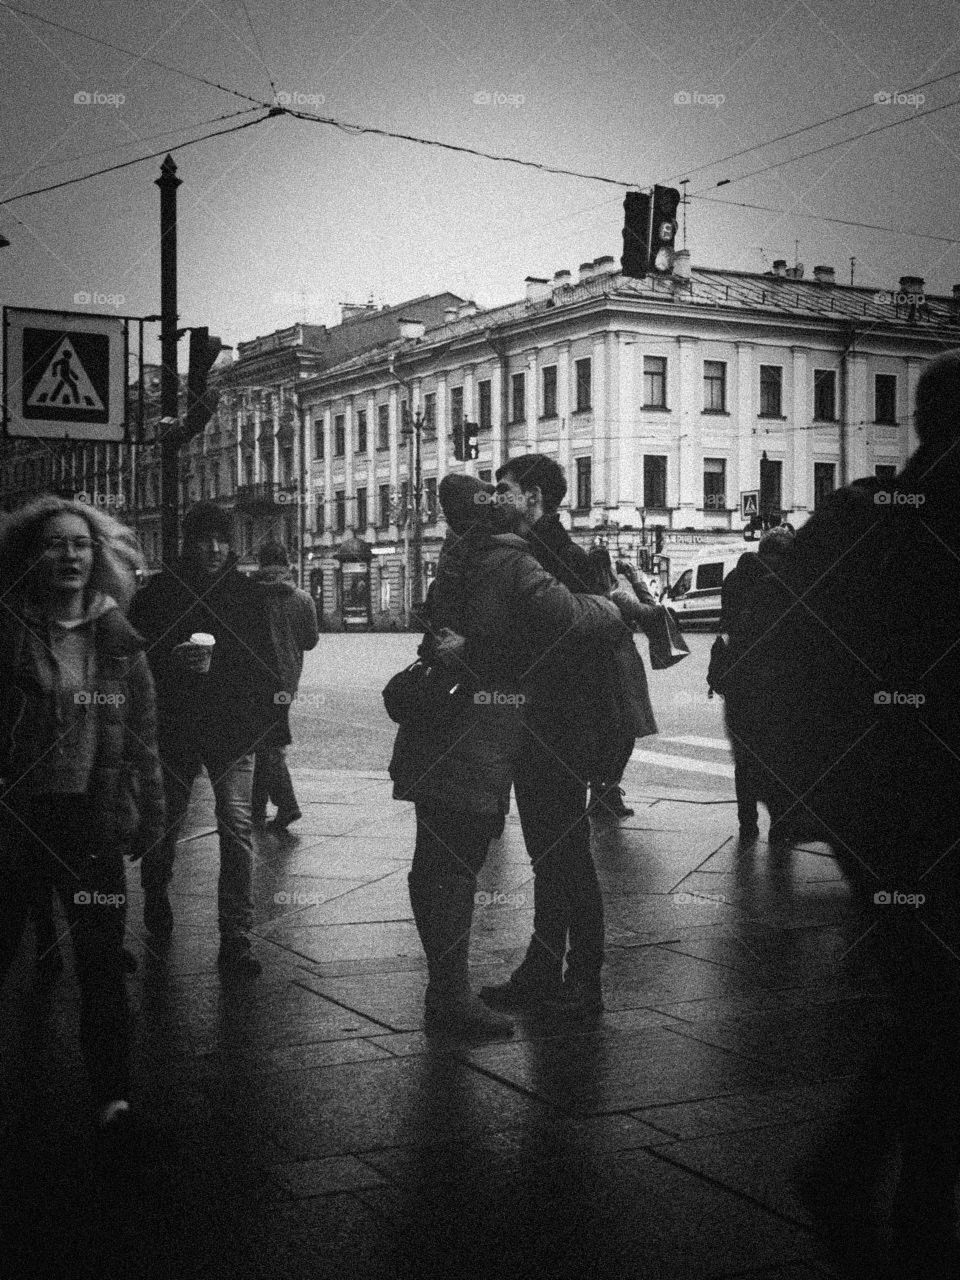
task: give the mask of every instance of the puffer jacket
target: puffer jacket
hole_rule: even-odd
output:
[[[90,840],[100,853],[143,852],[163,837],[165,822],[163,781],[156,748],[156,707],[153,680],[143,650],[143,641],[113,600],[102,598],[93,607],[89,621],[96,658],[86,714],[97,717],[96,751],[87,794],[95,818]],[[45,623],[21,607],[0,628],[0,770],[8,803],[16,808],[29,804],[27,780],[34,765],[49,752],[59,733],[56,694],[36,656],[37,646],[47,646]]]
[[[515,534],[498,534],[486,540],[472,551],[466,580],[469,588],[467,643],[464,671],[465,696],[452,698],[448,715],[428,724],[400,726],[390,766],[395,798],[440,804],[451,810],[489,814],[507,813],[514,766],[521,739],[521,714],[533,686],[541,682],[541,671],[555,646],[573,634],[592,641],[605,637],[611,644],[628,632],[615,605],[602,597],[570,592],[538,564],[525,540]]]

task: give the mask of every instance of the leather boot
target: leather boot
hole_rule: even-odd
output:
[[[468,959],[476,883],[473,877],[450,875],[435,880],[422,882],[409,875],[408,882],[411,903],[415,922],[427,960],[429,979],[426,993],[424,1030],[428,1034],[495,1038],[513,1035],[513,1022],[489,1008],[472,994],[469,984]]]

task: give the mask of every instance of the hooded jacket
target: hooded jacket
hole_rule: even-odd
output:
[[[315,604],[310,595],[293,584],[289,567],[277,565],[263,568],[251,575],[251,580],[259,586],[266,606],[271,643],[276,656],[281,688],[292,696],[296,694],[302,672],[304,652],[315,648],[319,639],[319,634]]]
[[[60,687],[56,663],[51,654],[51,623],[22,602],[0,629],[0,769],[10,802],[19,807],[44,790],[44,778],[70,786],[68,774],[54,766],[44,775],[44,764],[59,756],[91,803],[94,824],[90,840],[100,853],[149,848],[162,838],[165,822],[163,784],[156,746],[156,707],[153,681],[143,651],[143,641],[111,598],[95,595],[80,625],[88,641],[86,648],[90,659],[84,682],[86,687],[73,693]]]
[[[272,645],[265,599],[259,587],[238,571],[233,555],[224,570],[214,577],[204,574],[191,561],[180,560],[148,581],[134,599],[129,618],[146,640],[146,652],[156,684],[160,740],[234,759],[254,751],[276,725],[278,714],[274,695],[284,688],[279,661]],[[209,632],[216,639],[208,674],[189,671],[173,656],[173,650],[196,632]]]

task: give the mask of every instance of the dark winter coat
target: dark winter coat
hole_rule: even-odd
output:
[[[181,561],[150,579],[134,599],[130,611],[130,620],[146,639],[146,650],[156,685],[161,740],[234,758],[254,751],[281,719],[275,695],[284,689],[279,660],[272,645],[266,602],[260,588],[238,571],[234,561],[215,580],[198,572],[189,562]],[[171,652],[196,632],[210,632],[216,641],[208,674],[185,670]]]
[[[157,724],[154,686],[140,637],[114,602],[108,600],[104,609],[90,622],[96,663],[85,714],[97,717],[96,752],[86,795],[90,801],[94,825],[90,833],[92,847],[100,854],[141,852],[159,842],[165,830],[165,813],[162,775],[156,751]],[[45,624],[23,609],[7,614],[0,630],[0,773],[4,780],[7,802],[16,807],[30,804],[28,780],[32,767],[53,748],[57,740],[58,715],[55,692],[35,656],[35,645],[46,646]]]
[[[922,877],[929,898],[941,877],[956,880],[955,840],[960,829],[960,642],[960,460],[955,447],[941,463],[930,448],[921,447],[901,474],[885,488],[887,501],[877,501],[877,484],[856,484],[838,492],[798,533],[785,583],[766,590],[755,608],[752,624],[759,656],[757,696],[769,708],[760,749],[795,798],[790,817],[795,831],[829,840],[848,875],[864,889],[912,889]]]
[[[465,698],[453,698],[450,714],[437,724],[400,727],[390,766],[395,798],[440,804],[449,809],[486,814],[506,813],[521,729],[520,716],[533,689],[542,685],[541,668],[550,665],[550,655],[559,638],[569,636],[614,642],[626,629],[614,604],[595,596],[574,595],[543,569],[532,556],[527,542],[515,534],[498,534],[474,547],[465,581],[469,583],[470,601],[464,680],[470,691]]]
[[[276,655],[282,689],[295,696],[302,672],[304,652],[315,648],[320,638],[315,605],[311,596],[294,585],[289,579],[289,570],[278,568],[264,568],[254,573],[250,579],[260,587],[266,604],[271,642]]]

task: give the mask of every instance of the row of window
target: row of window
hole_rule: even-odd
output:
[[[783,418],[783,367],[776,365],[759,365],[759,417]],[[642,408],[667,410],[667,357],[646,356],[644,362]],[[708,413],[727,413],[727,363],[705,359],[703,377],[703,412]],[[822,422],[837,422],[837,371],[814,369],[813,419]],[[892,374],[874,375],[874,421],[879,424],[896,425],[897,377]],[[521,372],[511,375],[508,424],[527,422],[526,374]],[[575,412],[586,412],[592,408],[591,359],[575,361],[576,381]],[[541,369],[541,418],[557,418],[557,365]],[[481,430],[492,427],[492,396],[490,379],[478,382],[478,422]],[[385,403],[377,407],[377,451],[389,449],[389,407]],[[344,457],[347,448],[345,414],[336,414],[333,423],[333,456]],[[462,386],[450,390],[450,427],[460,427],[464,421],[464,390]],[[366,454],[368,446],[366,410],[356,413],[356,453]],[[423,423],[428,432],[436,428],[436,392],[424,396]],[[314,457],[320,461],[324,456],[324,434],[322,420],[315,424]],[[405,415],[406,401],[400,407]]]
[[[667,510],[667,455],[648,455],[643,458],[643,506],[649,510]],[[727,494],[727,459],[707,457],[703,462],[703,510],[721,512],[731,509]],[[333,530],[344,534],[348,521],[348,506],[353,505],[356,513],[350,525],[361,531],[368,527],[370,512],[367,487],[359,487],[354,498],[349,498],[345,490],[336,490],[333,497]],[[783,511],[782,490],[783,461],[762,459],[760,469],[760,497],[761,511]],[[407,510],[410,499],[409,481],[404,480],[400,485],[397,501],[393,502],[391,485],[383,483],[377,488],[376,526],[384,530]],[[575,458],[574,496],[576,512],[588,512],[592,506],[592,459],[588,457]],[[836,486],[836,464],[832,462],[814,462],[814,507],[819,507]],[[429,477],[424,480],[423,507],[429,524],[438,518],[437,478]],[[318,533],[325,530],[325,503],[319,496],[316,507],[316,529]],[[896,470],[894,466],[879,465],[876,469],[877,476],[892,478]],[[480,479],[490,480],[490,471],[480,471]]]

